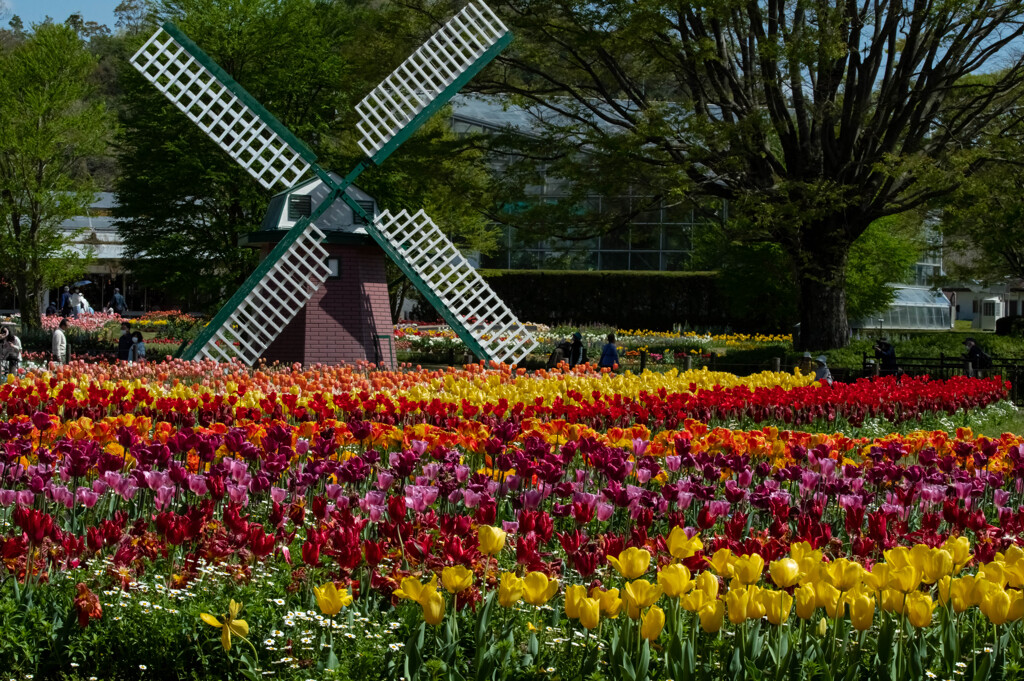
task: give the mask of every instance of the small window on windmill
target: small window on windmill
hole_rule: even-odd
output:
[[[311,214],[311,195],[293,195],[289,196],[288,209],[288,220],[294,222],[304,217],[309,217]]]
[[[356,200],[356,204],[369,216],[371,220],[375,218],[374,209],[374,202],[371,200]],[[366,225],[367,221],[357,212],[353,210],[353,223],[356,225]]]

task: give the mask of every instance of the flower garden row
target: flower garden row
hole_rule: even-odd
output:
[[[165,363],[106,368],[77,366],[4,384],[0,459],[0,667],[17,677],[53,678],[60,673],[107,678],[231,678],[616,678],[757,678],[831,678],[874,670],[881,678],[986,677],[1024,663],[1019,643],[1024,605],[1024,436],[976,437],[969,431],[925,431],[871,438],[764,428],[745,430],[710,427],[687,411],[716,398],[716,409],[742,410],[744,401],[793,410],[815,404],[905,413],[978,407],[999,399],[1005,387],[997,380],[862,382],[844,392],[808,384],[806,378],[767,374],[744,380],[704,373],[631,376],[553,372],[534,379],[503,368],[437,372],[377,372],[342,368],[259,372],[221,365]]]
[[[1006,398],[1008,385],[998,378],[931,380],[927,377],[867,380],[821,387],[808,375],[766,372],[743,378],[720,372],[699,371],[634,374],[596,373],[590,370],[541,372],[531,375],[505,368],[487,369],[482,364],[441,371],[371,371],[366,368],[318,367],[304,371],[281,368],[253,373],[208,362],[178,362],[108,366],[73,363],[50,375],[33,374],[0,386],[1,413],[8,417],[43,412],[69,419],[131,413],[180,425],[232,423],[240,419],[287,418],[299,421],[336,417],[395,425],[422,422],[441,425],[460,418],[565,420],[598,429],[643,425],[653,429],[674,428],[686,419],[785,424],[799,426],[829,422],[859,426],[868,418],[881,418],[896,424],[934,415],[983,408]]]

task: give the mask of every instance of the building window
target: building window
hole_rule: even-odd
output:
[[[1009,311],[1008,316],[1018,316],[1018,300],[1010,300],[1009,303]]]
[[[311,195],[290,195],[288,203],[288,221],[295,222],[304,217],[309,217],[311,214]]]
[[[371,200],[356,200],[355,202],[371,219],[375,219],[374,206],[374,202]],[[357,212],[353,210],[353,223],[357,225],[366,225],[367,223],[365,219]]]
[[[978,300],[973,300],[972,303],[972,313],[977,314],[979,310],[979,307]]]

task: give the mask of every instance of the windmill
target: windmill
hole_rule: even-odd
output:
[[[512,41],[512,34],[483,2],[471,2],[435,33],[357,105],[359,145],[365,157],[343,177],[328,172],[317,164],[317,156],[174,25],[165,22],[131,58],[133,66],[264,187],[294,189],[313,177],[328,191],[308,216],[297,220],[182,355],[186,359],[240,360],[252,366],[331,276],[324,232],[316,224],[339,200],[364,227],[368,235],[414,284],[477,358],[515,364],[523,359],[538,343],[463,255],[423,211],[369,214],[366,203],[356,200],[354,182],[365,169],[380,164]]]

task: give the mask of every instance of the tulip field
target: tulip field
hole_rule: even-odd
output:
[[[447,679],[1012,679],[1024,676],[1024,434],[977,435],[986,418],[1015,411],[1001,379],[884,378],[824,386],[797,372],[740,377],[706,371],[622,374],[567,367],[534,373],[484,364],[434,371],[405,366],[390,372],[367,366],[262,367],[170,360],[136,364],[73,363],[9,377],[0,389],[0,681],[30,679]]]

